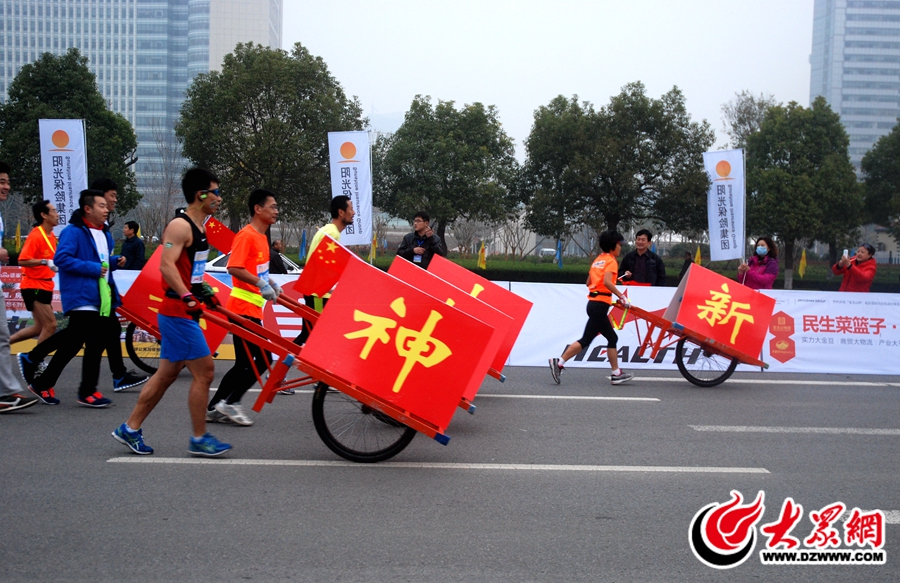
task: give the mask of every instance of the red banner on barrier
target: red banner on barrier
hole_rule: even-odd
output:
[[[495,356],[492,367],[496,370],[501,372],[532,307],[531,302],[488,280],[436,254],[429,264],[428,271],[507,315],[512,319],[512,324],[507,330],[498,352]]]
[[[323,369],[379,398],[435,425],[444,431],[455,411],[466,388],[473,382],[481,382],[485,372],[473,370],[489,342],[493,329],[462,311],[448,305],[361,261],[350,261],[302,351],[302,361]]]

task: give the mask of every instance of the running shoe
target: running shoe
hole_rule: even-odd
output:
[[[206,411],[206,423],[215,423],[232,424],[233,422],[226,416],[217,410],[213,409],[212,411]]]
[[[232,449],[230,444],[220,442],[212,435],[207,433],[201,438],[190,437],[189,451],[190,455],[208,457],[216,457]]]
[[[236,424],[244,426],[248,426],[253,425],[253,421],[243,410],[240,402],[229,404],[224,401],[219,401],[214,406],[215,410],[222,414]]]
[[[0,413],[5,413],[26,408],[35,404],[38,403],[38,398],[28,397],[18,393],[13,394],[0,397]]]
[[[283,395],[294,395],[295,393],[295,389],[291,388],[290,388],[278,391],[278,394]]]
[[[154,452],[153,448],[145,445],[142,436],[142,428],[132,432],[124,423],[111,433],[113,438],[131,449],[135,454],[142,455],[148,455]]]
[[[559,362],[559,358],[553,358],[549,360],[549,364],[552,378],[558,386],[561,382],[561,374],[564,368]]]
[[[76,401],[79,405],[91,408],[103,408],[108,407],[112,401],[106,398],[98,391],[88,396],[83,398],[79,396]]]
[[[611,381],[611,384],[616,385],[622,384],[627,382],[634,378],[634,374],[626,373],[621,370],[619,375],[613,375],[610,377]]]
[[[53,387],[47,390],[41,391],[36,390],[32,385],[28,385],[28,390],[37,396],[38,399],[43,403],[49,405],[56,405],[60,403],[60,400],[55,397],[55,391]]]
[[[32,362],[29,357],[28,353],[18,353],[17,358],[21,374],[28,384],[31,385],[36,377],[36,372],[39,365]],[[42,362],[38,364],[42,364]]]
[[[145,375],[139,375],[133,370],[128,370],[122,377],[113,379],[113,388],[114,392],[119,392],[142,384],[148,382],[149,376]]]

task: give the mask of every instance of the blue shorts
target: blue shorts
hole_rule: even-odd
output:
[[[160,358],[175,362],[194,360],[205,357],[211,354],[206,340],[198,323],[191,319],[185,318],[166,316],[158,313],[157,320],[161,338]]]

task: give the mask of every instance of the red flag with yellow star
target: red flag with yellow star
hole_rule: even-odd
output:
[[[365,262],[329,236],[325,235],[310,255],[299,278],[293,286],[301,295],[324,297],[338,281],[349,262],[354,261]]]
[[[216,248],[220,253],[225,254],[229,253],[232,247],[234,237],[235,233],[225,225],[210,215],[205,224],[207,239],[210,245]]]
[[[461,397],[474,378],[480,383],[484,376],[484,370],[475,370],[475,366],[489,342],[493,329],[477,319],[359,260],[348,262],[338,285],[324,309],[302,351],[303,362],[326,371],[387,403],[399,408],[436,426],[443,432],[458,407]]]

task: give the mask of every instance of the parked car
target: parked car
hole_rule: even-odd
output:
[[[229,254],[221,255],[206,263],[206,272],[212,272],[227,273],[227,265]],[[296,264],[296,263],[281,253],[282,260],[289,275],[299,275],[303,269]]]

